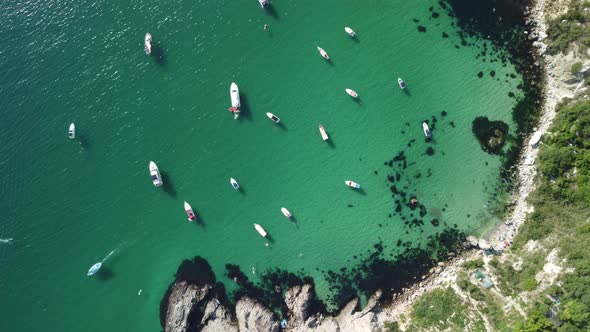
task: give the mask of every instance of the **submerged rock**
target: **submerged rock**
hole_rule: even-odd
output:
[[[491,121],[486,117],[477,117],[472,124],[472,131],[478,140],[483,150],[491,154],[500,154],[505,143],[508,131],[508,125],[501,121]]]

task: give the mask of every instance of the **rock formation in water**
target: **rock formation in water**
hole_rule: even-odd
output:
[[[508,132],[508,125],[501,121],[491,121],[486,117],[478,117],[473,121],[472,130],[479,142],[483,150],[491,154],[500,154],[506,140]]]

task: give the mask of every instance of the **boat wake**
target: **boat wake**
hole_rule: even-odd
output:
[[[0,239],[0,243],[8,244],[12,244],[13,238],[8,238],[4,239]]]

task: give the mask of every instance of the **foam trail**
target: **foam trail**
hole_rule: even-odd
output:
[[[0,239],[0,243],[12,244],[13,238],[7,238],[5,239]]]
[[[102,264],[103,263],[113,254],[118,250],[116,249],[113,250],[105,257],[103,259],[100,263]]]

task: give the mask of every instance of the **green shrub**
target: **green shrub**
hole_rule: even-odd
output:
[[[473,270],[478,268],[482,268],[484,265],[483,259],[481,258],[478,259],[469,261],[462,263],[462,267],[463,267],[468,270]]]
[[[523,289],[526,291],[531,291],[535,289],[537,285],[537,282],[535,278],[531,276],[530,276],[523,280],[522,285]]]
[[[445,289],[437,289],[420,297],[414,304],[411,316],[412,321],[416,328],[410,330],[439,329],[446,329],[450,326],[461,329],[465,328],[465,323],[466,317],[465,313],[466,309],[463,305],[460,297],[450,287]]]
[[[585,10],[585,5],[575,0],[569,7],[568,12],[548,22],[548,27],[547,32],[548,36],[549,46],[552,49],[562,52],[567,50],[574,41],[585,46],[590,46],[590,27],[586,24],[589,20],[589,16]]]
[[[582,70],[582,64],[581,62],[577,62],[571,66],[571,72],[574,76],[575,75]]]
[[[399,325],[397,322],[393,321],[385,321],[384,324],[385,331],[390,332],[399,332],[400,330]]]

